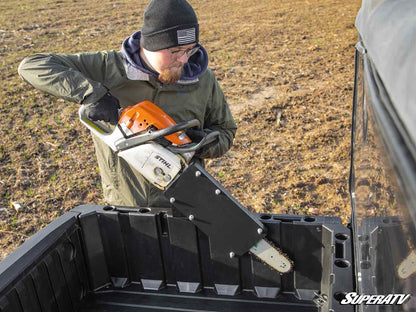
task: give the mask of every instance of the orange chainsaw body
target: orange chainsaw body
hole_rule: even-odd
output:
[[[125,129],[129,129],[131,133],[128,135],[135,135],[145,131],[149,131],[153,127],[159,130],[175,125],[177,123],[161,109],[153,103],[149,101],[144,101],[132,106],[125,108],[122,112],[118,123]],[[187,144],[192,142],[183,130],[166,136],[164,137],[174,144],[179,145]]]

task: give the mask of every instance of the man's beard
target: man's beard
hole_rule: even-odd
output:
[[[172,84],[178,82],[181,77],[183,69],[183,68],[182,64],[181,66],[171,67],[164,70],[160,73],[158,77],[159,81],[160,81],[165,84]]]

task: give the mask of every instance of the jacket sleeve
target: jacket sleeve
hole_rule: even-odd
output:
[[[121,71],[115,69],[123,66],[115,51],[106,51],[104,52],[97,52],[74,54],[35,54],[24,59],[19,66],[18,71],[19,75],[27,82],[38,89],[69,101],[85,104],[94,103],[106,93],[120,77],[113,77]]]
[[[212,73],[214,83],[207,111],[204,120],[204,132],[219,131],[220,133],[219,137],[216,143],[211,145],[200,154],[199,158],[215,158],[223,155],[231,148],[236,133],[237,127],[222,90],[218,82]]]

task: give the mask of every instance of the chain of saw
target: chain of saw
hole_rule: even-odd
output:
[[[288,257],[286,253],[285,253],[273,243],[263,238],[266,242],[272,246],[278,253],[290,263],[290,267],[288,271],[282,272],[273,267],[273,268],[266,262],[260,258],[255,254],[250,251],[248,252],[253,255],[261,262],[269,267],[269,268],[279,272],[281,274],[287,274],[293,272],[294,266],[294,262]]]

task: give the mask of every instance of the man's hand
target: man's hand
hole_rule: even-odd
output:
[[[119,111],[120,107],[118,99],[107,92],[101,99],[99,99],[96,103],[92,104],[86,108],[87,115],[91,120],[95,121],[100,120],[104,121],[109,122],[113,125],[116,125],[119,119]]]
[[[185,131],[186,133],[192,141],[194,143],[199,143],[205,136],[206,135],[204,131],[198,128],[194,127],[195,128],[190,128]]]
[[[186,130],[186,133],[189,137],[194,143],[199,143],[205,136],[211,132],[213,131],[209,129],[200,130],[202,129],[195,128],[191,128]],[[208,150],[218,144],[219,141],[217,136],[214,141],[209,143],[205,145],[200,149],[195,152],[195,156],[202,156],[208,152]]]

